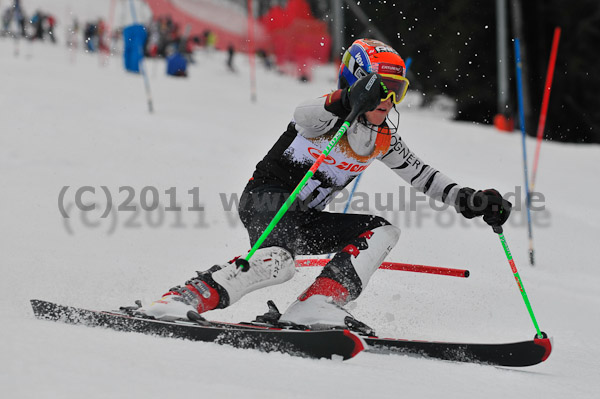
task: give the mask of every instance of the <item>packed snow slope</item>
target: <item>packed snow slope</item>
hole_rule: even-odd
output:
[[[596,165],[600,155],[600,147],[544,142],[536,189],[543,194],[545,210],[534,212],[535,268],[528,266],[528,243],[524,212],[515,211],[504,231],[541,328],[554,338],[554,351],[545,364],[518,370],[390,355],[361,354],[347,362],[305,359],[221,346],[58,324],[34,319],[28,301],[35,298],[94,309],[112,309],[139,299],[149,301],[204,269],[248,251],[247,235],[227,201],[241,192],[254,167],[286,127],[298,102],[321,95],[335,87],[335,66],[315,70],[315,79],[307,84],[258,68],[258,102],[251,102],[247,59],[236,57],[237,74],[226,71],[224,54],[197,52],[188,80],[166,77],[164,60],[147,62],[155,113],[148,113],[142,76],[124,73],[121,58],[71,52],[60,44],[20,42],[17,57],[13,40],[0,39],[0,224],[0,385],[4,397],[110,398],[121,397],[163,398],[182,393],[206,397],[387,397],[504,398],[508,397],[589,398],[597,396],[600,350],[594,339],[600,326],[597,249],[600,221]],[[411,193],[395,174],[378,164],[366,171],[358,188],[369,207],[358,211],[381,214],[402,229],[402,238],[387,260],[469,269],[472,277],[465,279],[395,271],[378,271],[360,298],[348,308],[382,336],[434,340],[505,342],[532,339],[535,332],[497,236],[480,221],[465,221],[450,211],[434,211],[427,201],[417,201],[415,210],[399,210],[402,199],[409,203]],[[520,135],[500,133],[488,126],[452,122],[417,107],[419,94],[414,92],[400,108],[400,133],[410,147],[427,162],[464,185],[513,193],[523,180]],[[291,282],[250,294],[232,307],[207,314],[212,320],[247,321],[264,312],[269,298],[285,309],[318,275],[318,268],[302,268]],[[81,212],[75,203],[78,188],[93,187],[82,193],[81,205],[97,204],[95,211]],[[113,209],[102,219],[108,201],[103,187],[111,194]],[[382,210],[389,195],[395,210]],[[135,206],[136,211],[116,210],[119,205]],[[159,209],[151,210],[154,194],[159,199]],[[180,205],[181,211],[165,210]]]

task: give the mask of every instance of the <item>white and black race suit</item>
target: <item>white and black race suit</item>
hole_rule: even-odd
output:
[[[375,160],[381,161],[417,190],[454,207],[460,186],[416,156],[406,145],[396,131],[392,131],[386,124],[375,126],[365,121],[363,117],[353,123],[300,193],[293,207],[289,210],[262,246],[275,245],[285,247],[297,255],[335,252],[363,232],[390,223],[378,216],[332,213],[322,211],[338,192],[349,184]],[[325,96],[302,103],[296,108],[292,122],[267,154],[259,163],[240,200],[240,216],[249,233],[251,245],[257,240],[285,200],[296,187],[339,129],[343,121],[324,108]]]

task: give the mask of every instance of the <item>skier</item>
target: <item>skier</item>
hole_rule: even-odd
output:
[[[239,215],[248,232],[251,245],[256,242],[286,199],[301,180],[352,110],[361,110],[361,115],[354,121],[323,163],[299,194],[297,201],[283,217],[245,266],[243,259],[233,260],[201,272],[182,286],[174,287],[159,300],[139,309],[146,314],[162,320],[185,319],[189,310],[200,313],[230,306],[252,291],[287,281],[295,274],[294,256],[336,253],[317,278],[280,317],[280,322],[293,323],[314,328],[346,327],[349,314],[342,306],[357,298],[398,240],[401,231],[380,216],[331,213],[323,210],[333,197],[375,160],[379,160],[418,190],[453,207],[466,218],[481,216],[491,226],[502,225],[510,215],[511,205],[494,189],[479,191],[461,186],[423,161],[407,148],[387,114],[403,100],[409,85],[403,60],[393,48],[379,41],[359,38],[345,53],[339,70],[338,89],[323,97],[304,102],[297,107],[287,129],[257,166],[240,199]]]

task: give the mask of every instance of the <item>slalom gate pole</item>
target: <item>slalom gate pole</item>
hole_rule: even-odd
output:
[[[385,270],[406,271],[442,275],[457,277],[468,278],[470,274],[469,270],[457,269],[422,265],[391,262],[383,262],[379,268]],[[296,267],[326,266],[330,259],[316,258],[311,258],[309,259],[296,260]]]
[[[555,27],[550,57],[547,72],[542,103],[538,125],[536,150],[535,153],[533,167],[531,182],[531,190],[533,193],[534,190],[537,173],[540,152],[543,135],[545,127],[547,112],[551,90],[557,54],[561,31],[561,27]]]
[[[537,338],[544,338],[545,334],[541,332],[534,314],[529,300],[521,279],[516,267],[515,263],[503,233],[503,228],[500,226],[494,226],[493,230],[499,237],[509,264],[511,268],[519,289],[537,333]]]
[[[351,203],[351,201],[355,192],[359,182],[362,176],[362,173],[358,175],[355,180],[353,186],[349,195],[348,201],[347,201],[343,211],[344,214],[347,213]]]
[[[349,197],[342,213],[346,214],[350,206],[351,202],[352,199],[362,175],[362,173],[360,173],[356,178],[349,194]],[[326,259],[330,259],[333,253],[329,253]]]
[[[302,190],[308,181],[312,177],[319,167],[347,130],[357,116],[357,111],[352,111],[332,139],[328,144],[325,149],[307,172],[304,177],[286,200],[265,230],[258,239],[244,259],[239,258],[236,262],[236,265],[243,271],[249,270],[248,262],[253,255],[260,247],[293,203],[301,190]]]
[[[144,64],[143,49],[142,50],[142,57],[139,63],[139,68],[144,80],[145,89],[149,111],[151,113],[153,113],[153,104],[150,87],[149,80],[145,68]],[[138,23],[135,9],[134,0],[129,0],[130,7],[132,19],[134,24]]]
[[[534,254],[532,230],[531,214],[530,207],[531,203],[530,199],[529,180],[527,162],[526,135],[526,123],[524,113],[522,78],[522,74],[519,39],[515,39],[514,43],[515,49],[516,70],[517,80],[517,86],[519,105],[519,116],[522,135],[522,142],[523,162],[526,197],[526,205],[528,224],[529,248],[529,259],[532,266],[534,265]]]
[[[106,27],[106,32],[105,32],[108,36],[107,40],[108,44],[108,52],[105,56],[103,61],[101,55],[101,60],[107,65],[110,58],[113,47],[112,32],[114,25],[114,19],[116,4],[116,0],[111,0],[110,5],[109,12],[108,23]]]

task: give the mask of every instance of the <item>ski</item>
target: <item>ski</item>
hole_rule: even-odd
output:
[[[370,327],[349,315],[345,320],[346,327],[362,336],[367,345],[365,352],[390,354],[402,354],[417,357],[425,357],[451,361],[476,363],[509,367],[523,367],[538,364],[546,360],[552,351],[552,343],[543,332],[544,337],[522,342],[497,344],[481,343],[460,343],[423,341],[377,337],[374,330]],[[275,327],[288,327],[290,323],[280,322],[281,314],[273,301],[269,300],[267,304],[268,312],[263,315],[257,316],[255,322],[245,324]],[[296,325],[296,327],[305,327]]]
[[[475,363],[509,367],[524,367],[539,364],[548,358],[552,350],[552,341],[548,338],[535,338],[529,341],[493,344],[475,343],[459,343],[420,341],[372,337],[366,337],[365,340],[368,346],[365,351],[375,353],[402,354],[412,356],[425,357],[451,361]]]
[[[339,329],[333,330],[284,330],[277,328],[205,321],[182,321],[167,322],[141,316],[125,309],[114,311],[96,311],[61,305],[45,301],[32,299],[31,304],[36,318],[95,327],[101,327],[124,332],[133,332],[171,338],[180,338],[195,341],[209,342],[247,349],[255,349],[265,352],[280,352],[296,356],[315,358],[337,358],[350,359],[363,350],[364,346],[362,339],[348,330]]]
[[[268,317],[271,313],[260,316],[254,322],[230,323],[207,321],[197,314],[187,314],[192,319],[171,322],[161,321],[135,314],[126,308],[116,311],[95,311],[66,306],[39,300],[30,300],[35,316],[41,319],[113,329],[118,331],[133,332],[172,338],[181,338],[195,341],[212,342],[240,348],[255,349],[267,352],[275,351],[303,357],[320,358],[329,358],[340,357],[347,360],[362,351],[379,354],[396,354],[458,362],[464,362],[509,367],[523,367],[535,365],[544,361],[550,356],[552,349],[551,339],[544,337],[526,341],[507,343],[458,343],[435,341],[424,341],[377,337],[366,325],[355,321],[348,326],[357,333],[346,329],[310,330],[301,326],[283,325],[277,321],[279,315],[275,308],[273,317]]]

